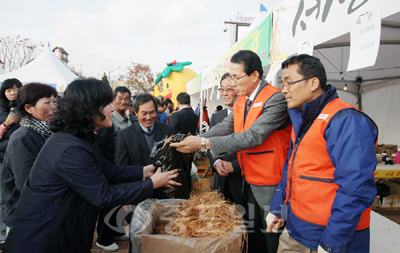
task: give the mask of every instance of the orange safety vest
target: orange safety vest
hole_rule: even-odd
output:
[[[251,184],[260,186],[271,185],[277,185],[280,181],[282,177],[282,169],[288,154],[290,142],[291,123],[289,126],[281,130],[276,130],[259,146],[249,149],[237,152],[238,161],[242,171],[242,175],[245,175],[246,181]],[[268,84],[262,89],[253,102],[246,116],[246,121],[244,121],[244,117],[246,96],[240,96],[236,101],[233,107],[234,127],[234,133],[246,132],[262,113],[265,102],[273,95],[278,92],[282,92],[280,90]]]
[[[307,132],[299,144],[294,147],[291,158],[288,164],[286,196],[285,205],[289,200],[293,213],[299,218],[310,223],[326,226],[331,215],[331,210],[339,185],[334,183],[334,176],[335,168],[330,159],[327,149],[324,134],[326,127],[333,116],[339,111],[346,108],[356,108],[337,98],[327,104]],[[368,228],[370,223],[370,214],[372,206],[363,212],[356,230]],[[294,130],[292,130],[292,141],[295,146],[296,138]]]

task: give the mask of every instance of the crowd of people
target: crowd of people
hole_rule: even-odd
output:
[[[242,50],[232,56],[229,69],[221,78],[219,89],[225,109],[219,108],[209,119],[205,100],[193,111],[190,96],[185,91],[176,96],[176,106],[170,99],[145,93],[133,97],[128,87],[120,86],[113,91],[105,82],[94,79],[76,80],[69,84],[61,99],[51,86],[39,83],[22,84],[16,79],[4,80],[0,90],[0,120],[1,208],[0,227],[3,252],[62,252],[90,252],[97,223],[97,246],[107,251],[118,251],[116,240],[128,240],[119,213],[124,212],[124,219],[130,222],[131,217],[126,205],[135,205],[148,198],[167,198],[161,187],[180,187],[174,179],[178,176],[177,170],[164,172],[152,165],[150,154],[154,143],[177,133],[190,135],[180,142],[170,145],[191,158],[196,151],[206,151],[216,178],[216,188],[230,201],[238,205],[243,211],[248,233],[247,247],[249,252],[369,252],[369,217],[376,190],[373,174],[376,164],[375,147],[378,131],[376,125],[366,114],[339,99],[335,87],[328,85],[325,70],[319,59],[308,55],[294,56],[282,63],[282,82],[279,90],[265,80],[260,58],[253,51]],[[199,133],[199,127],[203,124],[211,126],[205,133]],[[200,122],[199,111],[203,110],[203,122]]]

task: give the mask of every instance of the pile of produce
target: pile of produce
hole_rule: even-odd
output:
[[[181,203],[172,216],[168,217],[169,223],[167,224],[160,224],[155,227],[155,234],[163,234],[176,236],[202,238],[215,237],[222,239],[222,240],[227,239],[232,232],[245,233],[243,216],[238,207],[233,204],[228,203],[221,194],[216,191],[208,192],[198,196],[192,194],[189,200]]]

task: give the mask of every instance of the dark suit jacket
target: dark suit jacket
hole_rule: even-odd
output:
[[[128,165],[145,166],[151,164],[150,153],[142,130],[138,122],[120,131],[118,137],[115,160],[117,165],[121,165],[125,166]],[[154,124],[154,141],[156,142],[161,140],[175,133],[172,127],[166,124],[156,121]]]
[[[169,121],[169,125],[174,128],[176,134],[177,133],[186,134],[191,133],[191,135],[195,135],[197,130],[198,118],[198,116],[196,115],[191,107],[187,107],[175,112],[173,112],[170,116]]]
[[[115,158],[114,160],[115,152],[115,137],[114,126],[113,126],[109,128],[103,128],[97,131],[97,135],[99,139],[95,141],[95,143],[100,151],[102,153],[106,160],[113,164],[115,164]]]
[[[213,166],[216,160],[212,156],[210,151],[208,149],[207,154],[210,161],[210,165],[216,175],[217,179],[217,187],[219,187],[219,191],[223,193],[226,196],[230,196],[226,191],[230,191],[230,194],[233,198],[230,200],[239,203],[247,203],[247,190],[245,189],[242,190],[242,186],[248,188],[247,183],[245,183],[241,174],[241,169],[238,162],[236,153],[219,158],[225,161],[231,161],[234,169],[234,173],[230,173],[228,177],[222,177],[218,174]],[[221,111],[214,113],[211,118],[210,124],[210,128],[219,123],[226,117],[228,116],[228,108]],[[225,189],[225,184],[227,178],[229,181],[229,189]]]

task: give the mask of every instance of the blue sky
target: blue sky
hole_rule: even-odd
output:
[[[119,0],[115,1],[95,0],[59,0],[55,1],[45,0],[28,1],[24,0],[0,0],[0,36],[8,36],[19,35],[24,38],[28,38],[35,42],[50,43],[51,47],[59,46],[64,48],[69,54],[70,65],[74,66],[86,76],[100,77],[103,72],[116,76],[120,73],[124,73],[127,67],[133,62],[149,64],[154,72],[160,72],[165,68],[166,63],[174,60],[181,61],[190,61],[194,63],[188,67],[199,73],[207,66],[211,65],[229,50],[230,42],[229,32],[223,33],[224,21],[235,21],[238,14],[247,17],[255,17],[259,11],[261,2],[269,11],[278,4],[281,0],[203,0],[199,1],[181,0],[156,1],[152,0]]]

